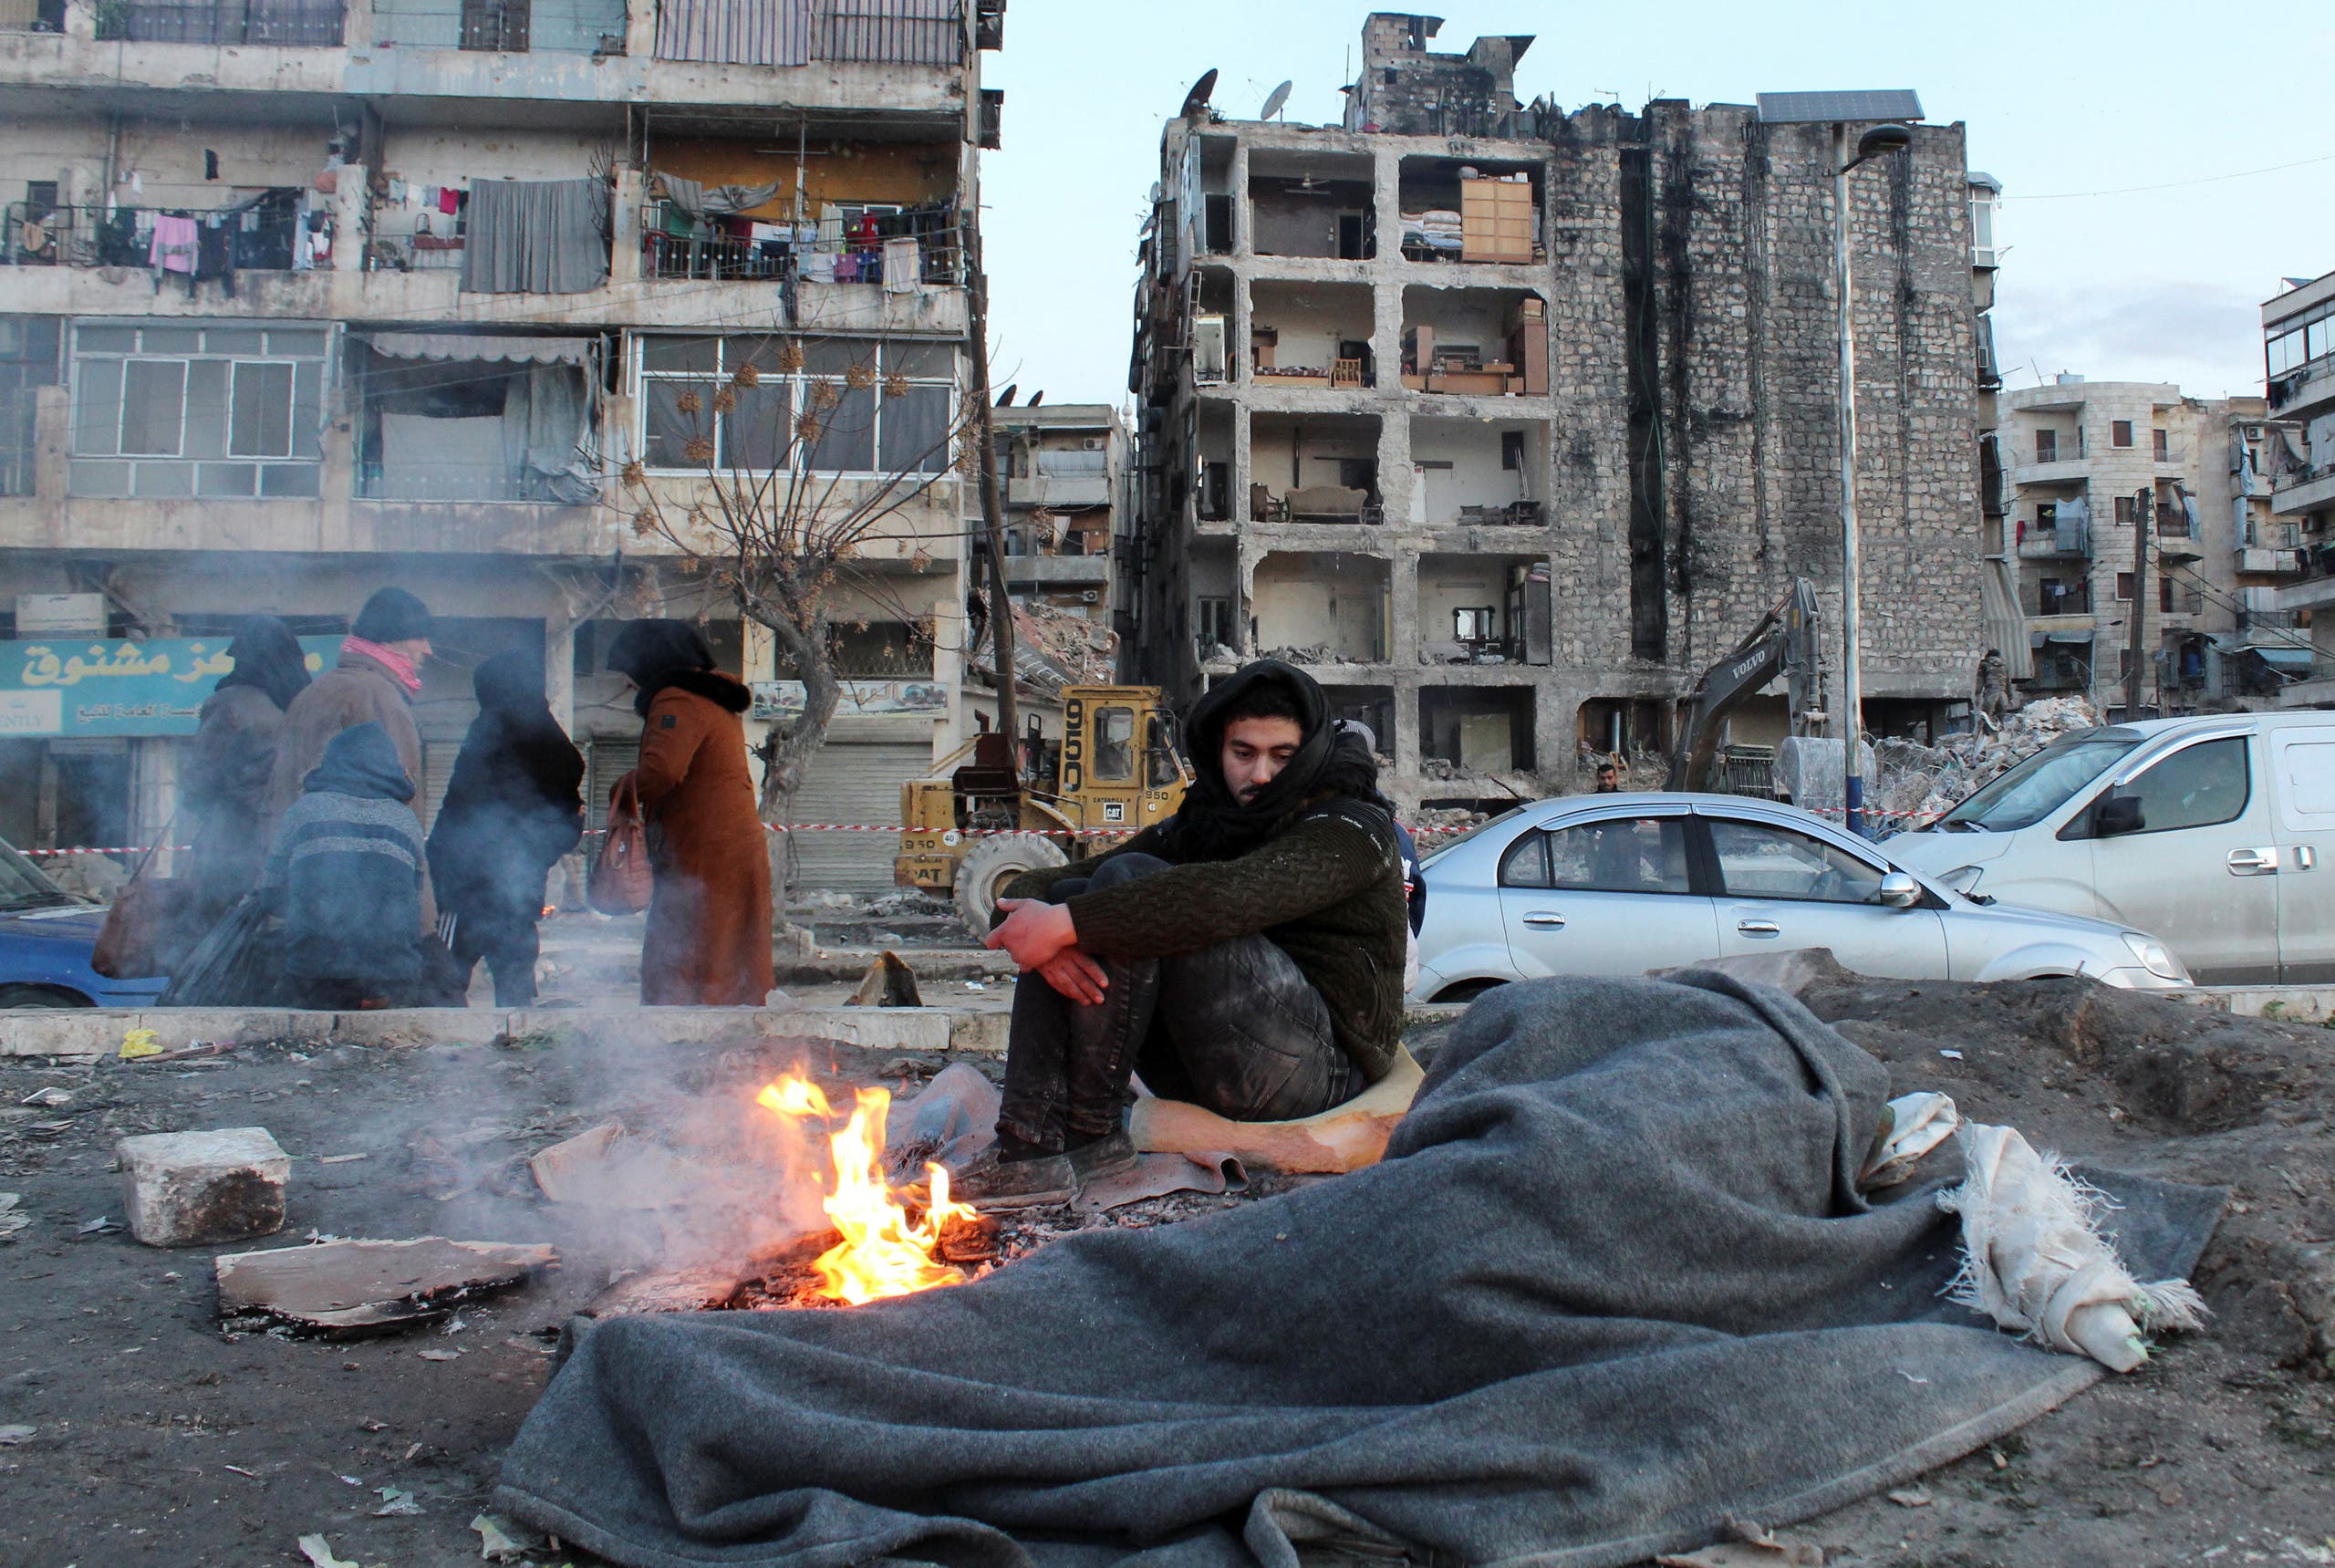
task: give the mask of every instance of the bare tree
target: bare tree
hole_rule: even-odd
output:
[[[758,752],[764,769],[759,809],[765,821],[782,825],[833,720],[843,691],[835,639],[844,626],[867,624],[870,604],[929,643],[937,635],[929,610],[905,603],[874,562],[904,560],[920,574],[931,562],[932,528],[918,528],[918,501],[978,463],[979,409],[954,387],[955,343],[799,336],[727,339],[713,369],[659,377],[643,396],[653,399],[651,450],[622,470],[633,532],[663,540],[680,553],[682,571],[700,574],[750,621],[769,628],[805,692],[801,715],[774,723]],[[950,365],[947,390],[908,374],[918,355]],[[946,518],[948,533],[962,535],[961,506]]]

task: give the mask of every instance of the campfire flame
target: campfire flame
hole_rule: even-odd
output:
[[[835,1179],[823,1208],[844,1239],[815,1260],[821,1295],[852,1304],[964,1282],[963,1272],[935,1258],[944,1228],[952,1220],[971,1221],[978,1217],[972,1207],[950,1201],[947,1171],[929,1162],[929,1199],[921,1219],[914,1222],[883,1179],[882,1160],[890,1096],[886,1089],[859,1088],[847,1124],[828,1135]],[[763,1087],[756,1103],[791,1120],[833,1122],[835,1114],[824,1092],[806,1079],[790,1075]]]

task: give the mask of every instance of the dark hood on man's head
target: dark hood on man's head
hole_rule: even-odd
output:
[[[227,650],[234,667],[218,682],[220,688],[248,686],[263,691],[279,709],[288,709],[292,701],[310,682],[304,652],[288,627],[276,617],[261,615],[248,618],[239,627]]]
[[[544,659],[535,650],[524,647],[508,649],[485,659],[473,673],[473,689],[481,708],[489,711],[529,711],[547,705]]]
[[[1310,674],[1280,660],[1265,659],[1248,664],[1211,689],[1194,705],[1184,724],[1196,778],[1169,827],[1178,855],[1188,860],[1228,858],[1244,853],[1263,841],[1287,817],[1320,791],[1334,738],[1326,694]],[[1222,746],[1230,717],[1265,685],[1281,686],[1296,711],[1302,738],[1298,750],[1270,783],[1245,803],[1234,797],[1223,775]]]
[[[340,732],[327,744],[320,763],[306,776],[302,786],[305,793],[333,793],[361,798],[410,801],[415,794],[415,783],[406,774],[393,742],[379,722],[368,722]]]

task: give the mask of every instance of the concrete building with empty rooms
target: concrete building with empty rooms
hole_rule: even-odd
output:
[[[1671,747],[1676,702],[1802,575],[1817,583],[1837,661],[1840,559],[1832,124],[1811,118],[1801,94],[1750,105],[1520,106],[1512,80],[1530,37],[1483,36],[1462,54],[1434,51],[1435,17],[1372,15],[1343,126],[1235,119],[1203,103],[1167,124],[1135,311],[1138,512],[1124,588],[1130,671],[1188,696],[1248,657],[1274,652],[1313,667],[1344,713],[1374,726],[1405,806],[1584,787],[1583,758],[1618,750],[1650,766]],[[1873,161],[1851,176],[1862,465],[1866,722],[1876,733],[1935,730],[1968,695],[1982,641],[1978,435],[1981,383],[1992,384],[1978,284],[1992,274],[1992,240],[1974,247],[1974,209],[1990,218],[1993,184],[1967,169],[1962,129],[1914,117],[1906,152]],[[1766,696],[1736,719],[1734,742],[1771,745],[1787,725],[1782,697]],[[1918,110],[1908,92],[1843,105],[1841,113]]]

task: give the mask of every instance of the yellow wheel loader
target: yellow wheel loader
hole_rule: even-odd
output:
[[[1016,763],[1014,742],[1001,732],[985,732],[941,763],[931,775],[902,784],[902,830],[894,878],[898,885],[951,897],[960,918],[976,939],[987,935],[997,899],[1005,884],[1023,873],[1099,852],[1175,813],[1192,777],[1158,687],[1074,686],[1064,690],[1063,738],[1040,744],[1026,771]]]

